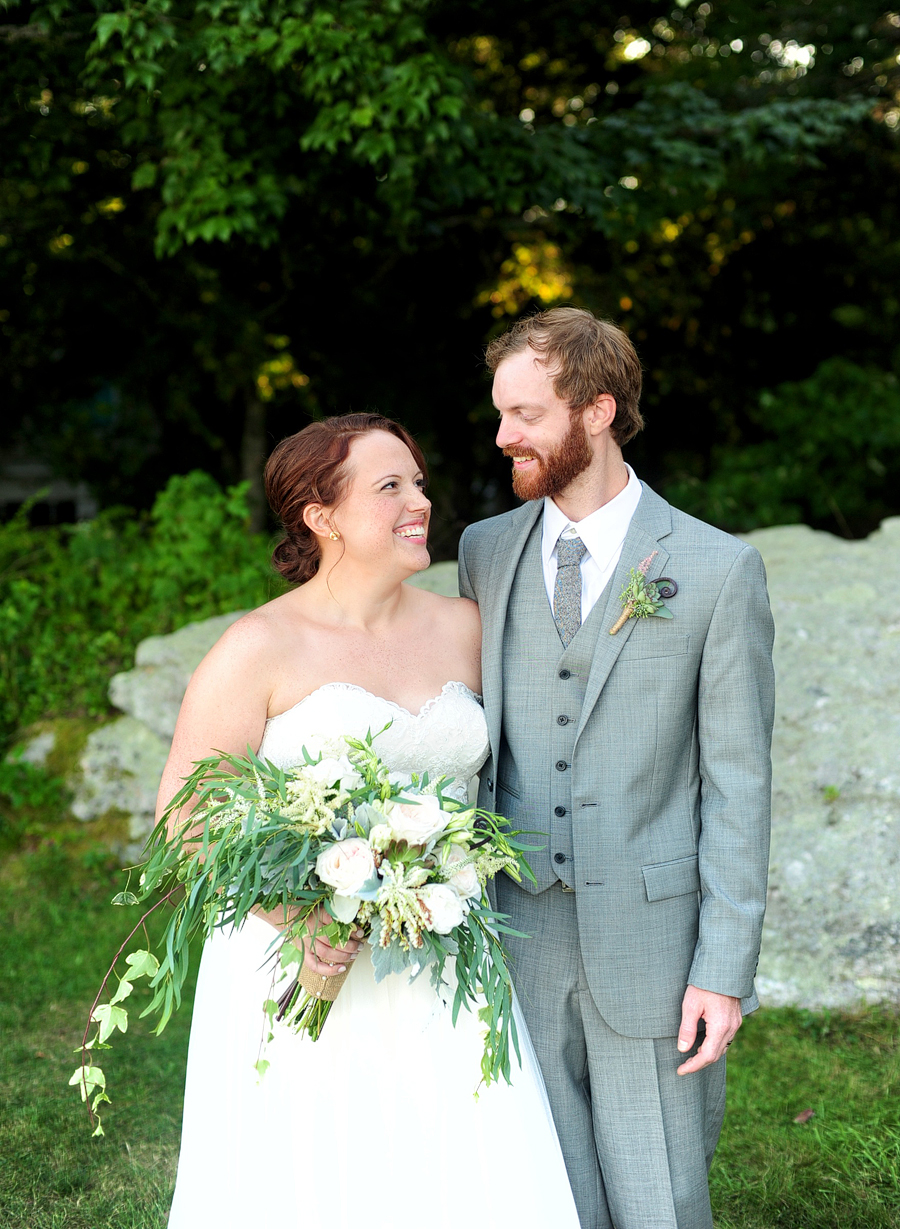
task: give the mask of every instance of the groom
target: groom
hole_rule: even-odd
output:
[[[577,308],[557,308],[522,321],[489,345],[487,355],[500,422],[496,443],[512,461],[514,490],[525,506],[467,528],[460,546],[460,592],[478,601],[483,623],[483,685],[492,755],[482,771],[479,803],[550,839],[532,862],[538,886],[497,879],[498,906],[529,939],[509,941],[521,1003],[541,1064],[583,1229],[713,1229],[706,1175],[720,1131],[725,1097],[725,1052],[746,1013],[757,1005],[753,987],[765,901],[770,797],[770,744],[773,716],[772,626],[761,559],[753,548],[674,509],[641,482],[623,461],[621,449],[640,429],[641,364],[624,332]],[[658,588],[665,610],[629,606],[622,591],[665,576]]]

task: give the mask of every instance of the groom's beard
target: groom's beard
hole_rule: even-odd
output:
[[[569,430],[557,448],[547,453],[542,453],[517,447],[503,448],[503,454],[508,457],[533,456],[537,462],[537,468],[529,473],[513,470],[512,484],[515,495],[522,500],[537,500],[558,495],[592,463],[593,453],[589,444],[580,413],[577,418],[573,418]]]

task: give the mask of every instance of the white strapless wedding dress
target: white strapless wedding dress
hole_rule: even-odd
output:
[[[363,947],[316,1043],[279,1025],[265,1055],[272,1065],[260,1081],[255,1071],[264,1025],[262,1004],[271,995],[272,971],[269,948],[276,931],[252,915],[238,932],[219,931],[205,946],[198,978],[189,1049],[181,1151],[169,1229],[248,1229],[265,1224],[287,1229],[458,1229],[461,1224],[483,1224],[495,1229],[578,1229],[578,1220],[539,1068],[520,1011],[515,1010],[523,1067],[513,1064],[513,1085],[493,1085],[474,1097],[483,1042],[476,1017],[462,1010],[455,1028],[425,974],[410,985],[405,975],[391,975],[376,985],[367,944]],[[347,683],[327,684],[267,724],[260,755],[285,768],[299,762],[304,738],[374,734],[390,723],[374,744],[393,772],[454,776],[461,795],[489,749],[484,714],[475,696],[462,683],[450,683],[417,714]]]

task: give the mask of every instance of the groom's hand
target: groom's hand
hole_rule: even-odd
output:
[[[677,1048],[679,1052],[686,1053],[694,1046],[697,1037],[699,1021],[703,1019],[705,1026],[705,1037],[697,1053],[677,1068],[677,1074],[684,1075],[698,1071],[720,1059],[742,1023],[740,999],[708,991],[689,985],[685,993],[682,1006],[682,1018],[678,1036]]]

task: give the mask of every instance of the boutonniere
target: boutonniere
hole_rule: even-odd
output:
[[[669,619],[673,619],[673,614],[666,606],[663,599],[668,599],[676,595],[678,586],[675,581],[663,576],[651,581],[646,578],[652,560],[659,551],[654,551],[651,555],[639,563],[637,568],[631,568],[629,576],[629,582],[620,595],[620,600],[623,604],[623,610],[617,621],[610,630],[610,635],[615,635],[630,618],[644,618],[653,616]]]

